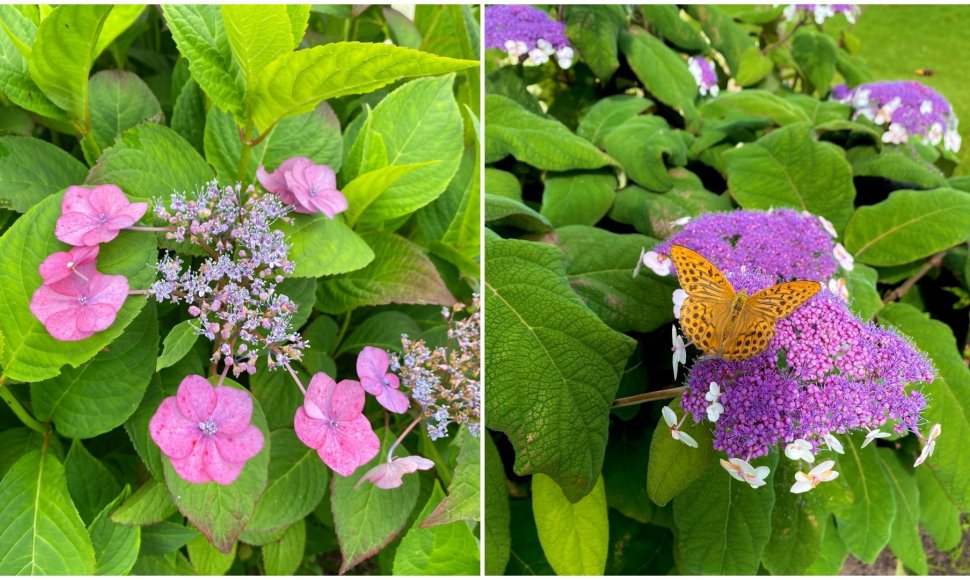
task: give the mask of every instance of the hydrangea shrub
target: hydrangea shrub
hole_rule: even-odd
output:
[[[5,68],[0,198],[0,437],[4,451],[0,469],[0,574],[476,574],[479,570],[480,373],[478,103],[477,8],[423,5],[407,15],[386,6],[84,6],[2,6],[0,41],[11,60]]]
[[[560,23],[575,54],[570,69],[514,58],[497,40],[486,54],[485,210],[486,234],[486,572],[498,574],[838,574],[849,555],[870,565],[885,551],[908,573],[927,574],[929,552],[959,549],[970,498],[968,463],[970,386],[966,360],[970,194],[958,163],[961,129],[947,97],[934,89],[932,79],[876,79],[860,57],[852,26],[886,6],[810,5],[744,7],[567,5],[558,10],[529,7]],[[750,294],[783,282],[813,280],[823,288],[775,325],[766,349],[740,361],[704,353],[685,339],[678,321],[685,299],[670,252],[675,244],[697,252],[723,273],[735,291]],[[486,35],[526,41],[552,28],[545,19],[523,20],[511,35],[506,15],[491,21],[485,12]]]

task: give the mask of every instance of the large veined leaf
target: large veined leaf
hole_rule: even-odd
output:
[[[692,120],[696,114],[694,103],[697,93],[697,85],[682,58],[660,40],[640,28],[620,33],[620,49],[626,56],[631,67],[648,92],[661,102],[677,110],[688,120]]]
[[[688,448],[680,441],[671,438],[670,430],[663,421],[658,420],[651,439],[646,487],[650,499],[662,507],[678,496],[706,472],[714,457],[714,451],[711,442],[712,436],[709,430],[691,420],[685,422],[682,426],[682,430],[693,437],[698,443],[698,448]],[[679,418],[683,412],[678,402],[668,404]]]
[[[875,445],[860,449],[861,441],[855,437],[845,446],[845,454],[838,463],[840,478],[844,478],[852,490],[855,501],[845,508],[835,512],[839,534],[851,553],[865,563],[873,563],[891,538],[893,522],[897,511],[896,499],[877,458]]]
[[[897,511],[894,521],[889,546],[893,553],[910,569],[920,575],[928,575],[927,558],[923,545],[919,525],[920,506],[918,485],[912,474],[908,473],[901,463],[899,457],[887,448],[879,448],[877,457],[893,492],[896,501]]]
[[[485,510],[484,533],[484,542],[485,574],[490,575],[502,575],[509,560],[511,539],[510,530],[510,516],[508,492],[503,463],[490,434],[483,432],[485,461],[484,496]]]
[[[25,35],[21,42],[15,42],[10,34],[0,34],[0,84],[4,93],[11,102],[27,110],[48,118],[66,122],[67,117],[65,112],[51,101],[41,90],[30,75],[28,61],[30,49],[36,35],[36,26],[31,22],[33,29],[29,37]],[[14,6],[5,6],[2,20],[6,23],[12,22],[14,18],[8,18],[7,11],[19,14]],[[30,46],[26,45],[29,40]]]
[[[436,479],[431,495],[422,511],[418,514],[415,525],[405,534],[395,552],[393,570],[395,575],[425,576],[446,575],[478,575],[480,571],[480,547],[470,527],[461,521],[425,528],[417,524],[429,516],[436,506],[446,498],[440,484]]]
[[[763,554],[763,562],[766,569],[777,575],[801,574],[814,562],[818,555],[821,542],[822,526],[824,522],[819,521],[820,515],[813,512],[801,495],[791,493],[790,489],[798,468],[795,462],[787,461],[780,461],[772,479],[775,495],[775,501],[771,514],[771,538],[767,545]]]
[[[490,395],[486,400],[486,415],[489,428],[505,432],[516,449],[515,470],[522,474],[544,473],[553,478],[570,501],[577,501],[591,491],[601,471],[609,422],[609,411],[625,364],[634,347],[634,341],[608,328],[582,303],[569,286],[561,252],[552,246],[524,241],[500,240],[487,243],[485,296],[487,319],[485,353],[489,376]]]
[[[284,223],[278,228],[284,232],[290,246],[289,257],[295,264],[293,275],[299,277],[314,277],[336,275],[355,271],[369,265],[375,258],[374,251],[363,238],[346,225],[342,217],[337,216],[332,220],[322,213],[312,215],[296,215],[291,223]]]
[[[127,575],[133,566],[138,556],[141,538],[141,527],[124,525],[115,523],[108,518],[109,514],[130,495],[130,488],[126,487],[121,493],[98,514],[87,530],[90,535],[95,552],[97,564],[95,574],[100,575]]]
[[[601,81],[606,82],[619,67],[617,38],[626,21],[622,6],[610,5],[566,5],[564,12],[565,31],[572,44],[587,64]]]
[[[592,491],[578,502],[572,503],[567,499],[558,485],[550,478],[540,473],[532,477],[532,506],[539,538],[548,561],[558,575],[602,575],[605,571],[609,541],[609,528],[605,490],[602,477],[598,478]]]
[[[466,427],[462,427],[452,445],[459,449],[456,466],[448,490],[448,495],[435,505],[425,520],[419,520],[422,527],[444,525],[465,520],[478,521],[480,517],[481,483],[480,479],[481,453],[481,436],[474,436]]]
[[[10,136],[1,136],[0,141],[0,206],[19,212],[25,212],[42,199],[69,186],[82,183],[87,175],[87,168],[73,156],[53,144],[32,137]]]
[[[300,38],[294,40],[293,27],[287,5],[223,5],[220,10],[226,34],[234,59],[241,71],[248,91],[252,90],[258,80],[263,68],[280,55],[292,51],[299,42]]]
[[[163,118],[162,108],[150,87],[134,73],[118,70],[99,71],[90,78],[90,116],[92,136],[99,148],[103,150],[112,144],[116,138],[128,129],[145,121],[161,122]]]

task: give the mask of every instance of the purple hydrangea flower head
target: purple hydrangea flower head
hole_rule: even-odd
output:
[[[804,14],[810,14],[818,25],[822,24],[829,18],[839,14],[843,14],[849,23],[854,23],[860,12],[858,5],[852,4],[833,4],[829,5],[813,4],[795,4],[785,7],[784,14],[786,20],[791,21],[797,20]]]
[[[685,246],[699,253],[719,268],[722,272],[739,271],[743,268],[758,269],[779,280],[792,280],[797,279],[823,281],[830,279],[837,271],[833,241],[827,229],[830,225],[813,215],[786,209],[770,211],[738,210],[729,212],[706,214],[689,221],[684,228],[653,249],[657,255],[669,256],[671,245]]]
[[[863,117],[886,128],[881,139],[887,143],[903,143],[913,138],[934,146],[943,143],[945,149],[956,152],[960,148],[961,138],[957,130],[959,122],[947,100],[937,92],[917,81],[882,81],[860,85],[852,89],[842,85],[835,87],[832,93],[833,99],[851,105],[855,110],[853,118]]]
[[[514,62],[519,62],[520,57],[526,56],[525,64],[540,65],[548,61],[550,57],[555,56],[558,63],[563,69],[571,67],[574,54],[573,50],[565,34],[565,25],[555,20],[542,10],[526,5],[492,5],[485,8],[485,47],[505,51]]]
[[[917,431],[926,400],[918,390],[905,391],[909,383],[932,382],[935,371],[927,358],[896,332],[856,319],[842,300],[824,289],[793,313],[776,323],[776,334],[765,351],[749,359],[738,361],[710,358],[700,360],[691,369],[682,405],[696,423],[708,417],[710,384],[716,383],[720,390],[718,401],[723,408],[715,424],[716,436],[713,446],[731,457],[753,458],[765,455],[771,446],[803,439],[818,446],[828,434],[876,427],[893,420],[895,432]],[[729,280],[736,289],[752,293],[774,284],[773,278],[760,272],[726,272]]]
[[[716,97],[719,91],[717,74],[715,70],[713,61],[703,57],[697,56],[693,56],[688,59],[688,68],[694,77],[701,95],[705,96],[709,94]]]

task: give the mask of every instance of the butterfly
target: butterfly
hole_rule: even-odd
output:
[[[764,351],[775,332],[775,326],[778,320],[790,314],[817,293],[821,288],[821,284],[813,281],[796,281],[779,284],[748,295],[744,290],[736,293],[733,287],[719,270],[701,255],[683,246],[673,245],[670,251],[681,286],[689,294],[681,307],[680,323],[685,334],[695,345],[706,353],[730,360],[744,360]]]

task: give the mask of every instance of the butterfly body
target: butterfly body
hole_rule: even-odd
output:
[[[671,253],[681,285],[688,295],[681,309],[681,326],[686,336],[700,349],[706,353],[730,360],[742,360],[756,355],[766,349],[774,334],[777,321],[791,313],[821,289],[821,283],[810,281],[798,281],[783,283],[761,290],[750,295],[744,290],[737,292],[719,270],[699,254],[685,247],[671,246]]]

